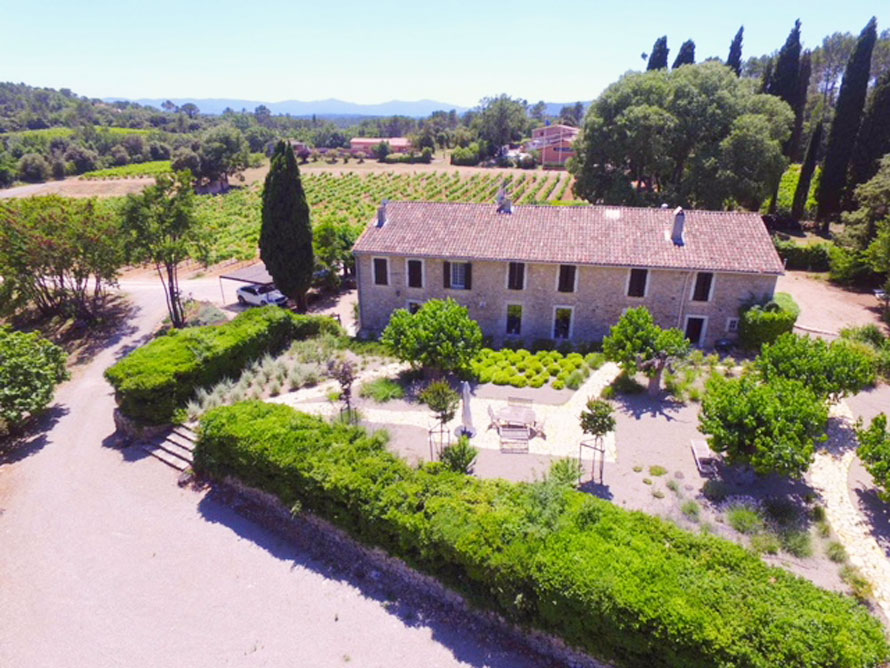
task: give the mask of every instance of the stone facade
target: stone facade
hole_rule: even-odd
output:
[[[699,346],[710,347],[721,338],[736,338],[731,323],[737,317],[740,304],[751,297],[773,296],[778,276],[769,274],[714,273],[708,301],[692,301],[697,271],[649,269],[644,297],[628,297],[631,268],[577,265],[574,292],[558,292],[559,264],[525,263],[525,287],[521,290],[508,289],[508,262],[472,261],[471,290],[444,288],[444,260],[439,258],[417,258],[356,253],[361,327],[366,334],[377,335],[385,328],[393,311],[434,298],[452,298],[468,308],[470,316],[479,322],[483,332],[499,344],[510,338],[521,339],[527,346],[537,339],[554,339],[554,317],[558,308],[571,308],[569,339],[575,342],[600,341],[626,309],[641,306],[649,308],[660,326],[686,329],[688,318],[704,318]],[[520,334],[511,336],[506,334],[508,305],[522,306]],[[421,259],[423,282],[420,288],[408,287],[408,259]],[[375,284],[374,258],[387,260],[387,285]]]

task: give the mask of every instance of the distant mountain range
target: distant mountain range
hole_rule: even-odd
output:
[[[227,107],[236,111],[243,109],[250,111],[261,105],[265,105],[274,114],[289,114],[293,116],[343,117],[348,116],[385,116],[400,115],[419,118],[429,116],[433,111],[442,110],[449,111],[453,109],[459,113],[467,111],[467,107],[431,100],[405,101],[395,100],[377,104],[360,104],[334,99],[311,101],[288,100],[279,102],[267,102],[251,100],[218,98],[168,98],[178,106],[188,103],[194,103],[203,114],[221,114]],[[128,101],[160,109],[165,100],[161,98],[154,99],[144,98],[132,100],[126,98],[112,97],[103,99],[107,102]],[[564,103],[547,103],[547,115],[558,115]]]

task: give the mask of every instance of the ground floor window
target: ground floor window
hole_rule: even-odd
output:
[[[522,306],[520,305],[511,304],[507,306],[506,331],[506,335],[519,335],[521,332],[522,310]]]
[[[572,312],[572,308],[568,307],[557,307],[554,312],[553,339],[566,339],[570,338],[571,332]]]
[[[687,316],[685,331],[685,337],[694,345],[699,345],[703,339],[707,320],[705,317],[693,316]]]
[[[416,301],[407,301],[407,309],[412,315],[418,312],[421,307],[421,303]]]
[[[734,333],[738,333],[738,325],[739,319],[736,317],[732,317],[727,319],[727,324],[726,328],[727,332]]]

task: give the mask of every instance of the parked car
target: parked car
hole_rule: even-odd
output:
[[[286,306],[287,299],[275,286],[271,285],[249,285],[241,287],[236,290],[237,298],[240,304],[260,306],[273,304],[280,306]]]

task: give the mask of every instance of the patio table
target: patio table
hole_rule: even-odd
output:
[[[501,424],[512,425],[521,425],[532,428],[536,421],[536,417],[533,409],[522,406],[507,406],[497,411],[497,418]]]

